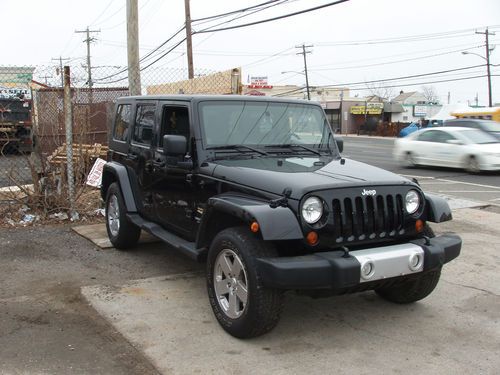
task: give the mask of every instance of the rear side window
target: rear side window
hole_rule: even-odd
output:
[[[123,104],[118,106],[115,124],[114,129],[113,138],[118,141],[127,141],[130,126],[131,106],[130,104]]]
[[[146,145],[150,145],[152,140],[154,123],[156,105],[138,105],[137,107],[135,125],[134,127],[133,140],[138,143]]]

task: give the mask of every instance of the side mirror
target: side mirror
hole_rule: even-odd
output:
[[[450,139],[452,140],[447,140],[446,143],[456,145],[463,145],[463,142],[460,140],[454,139]]]
[[[179,135],[163,135],[163,150],[166,156],[184,156],[187,152],[187,141],[185,136]]]
[[[335,136],[335,140],[340,153],[342,153],[343,152],[344,144],[343,138],[337,136],[336,138]]]

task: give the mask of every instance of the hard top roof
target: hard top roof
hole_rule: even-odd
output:
[[[136,101],[156,100],[173,101],[188,101],[192,102],[211,101],[237,101],[260,102],[273,102],[284,103],[307,104],[320,106],[320,102],[310,101],[301,99],[279,98],[278,97],[262,96],[229,95],[182,95],[152,95],[134,96],[122,97],[117,99],[117,103]]]

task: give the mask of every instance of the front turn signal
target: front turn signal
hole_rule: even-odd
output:
[[[310,245],[316,245],[318,242],[318,235],[316,232],[312,231],[308,233],[306,237],[307,243]]]
[[[255,222],[252,222],[250,226],[250,230],[254,233],[257,233],[259,231],[260,227],[258,223],[259,222],[253,221]]]
[[[415,228],[417,232],[418,233],[422,232],[424,229],[424,223],[421,219],[417,220],[415,224]]]

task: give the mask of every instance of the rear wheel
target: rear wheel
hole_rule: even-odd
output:
[[[481,172],[479,162],[475,156],[471,156],[467,159],[466,163],[466,167],[465,169],[470,173],[476,174]]]
[[[126,219],[126,209],[119,185],[116,182],[111,184],[107,191],[106,200],[106,226],[109,238],[114,247],[121,250],[127,249],[135,246],[139,240],[141,229]]]
[[[404,159],[405,165],[406,167],[410,168],[414,168],[418,166],[417,161],[416,163],[415,155],[411,152],[407,152],[405,156],[405,161]]]
[[[256,268],[256,258],[278,256],[273,246],[257,238],[244,227],[224,229],[216,236],[209,250],[207,265],[207,285],[209,300],[216,318],[223,329],[233,336],[240,338],[248,338],[261,335],[273,329],[278,324],[283,305],[283,291],[262,287]]]

